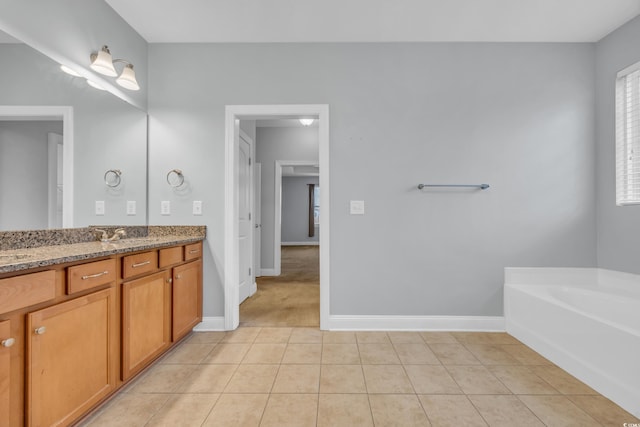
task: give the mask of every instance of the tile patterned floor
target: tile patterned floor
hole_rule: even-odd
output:
[[[195,333],[156,363],[81,425],[94,427],[103,426],[316,426],[320,427],[387,426],[620,426],[640,421],[510,336],[502,333],[408,332],[325,332],[310,328],[280,328],[242,327],[232,332],[203,332]]]

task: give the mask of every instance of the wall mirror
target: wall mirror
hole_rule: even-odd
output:
[[[71,227],[81,227],[89,225],[147,225],[147,114],[107,92],[88,86],[85,79],[65,74],[56,62],[28,46],[0,31],[0,187],[0,231]],[[106,185],[104,174],[111,170],[120,171],[118,185]]]

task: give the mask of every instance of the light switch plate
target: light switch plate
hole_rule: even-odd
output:
[[[202,215],[202,201],[193,201],[193,215]]]
[[[161,201],[161,210],[160,214],[163,215],[170,215],[170,201]]]
[[[126,207],[126,211],[127,215],[131,216],[136,215],[136,201],[127,201]]]
[[[105,202],[103,201],[95,201],[95,215],[99,215],[100,216],[105,215]]]
[[[365,211],[365,202],[361,200],[351,200],[350,203],[350,214],[353,215],[364,215]]]

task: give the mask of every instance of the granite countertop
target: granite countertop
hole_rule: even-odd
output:
[[[137,238],[125,238],[117,241],[104,243],[98,241],[69,244],[65,244],[6,250],[0,250],[0,273],[6,273],[70,262],[138,251],[198,242],[203,240],[205,236],[183,235],[150,236]]]

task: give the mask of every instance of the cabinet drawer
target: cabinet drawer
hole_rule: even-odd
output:
[[[56,293],[55,284],[55,271],[50,270],[42,272],[23,275],[0,280],[0,313],[9,312],[53,299]]]
[[[202,257],[202,242],[197,242],[199,243],[190,244],[185,246],[185,261],[196,259]]]
[[[67,294],[71,294],[89,289],[112,282],[116,280],[116,259],[110,259],[108,260],[98,261],[71,267],[68,268],[67,290]]]
[[[127,278],[154,271],[158,268],[158,251],[150,251],[142,253],[123,257],[122,259],[123,263],[123,278]]]
[[[162,268],[171,265],[179,263],[183,261],[184,247],[180,246],[178,247],[167,248],[159,250],[159,267]]]

